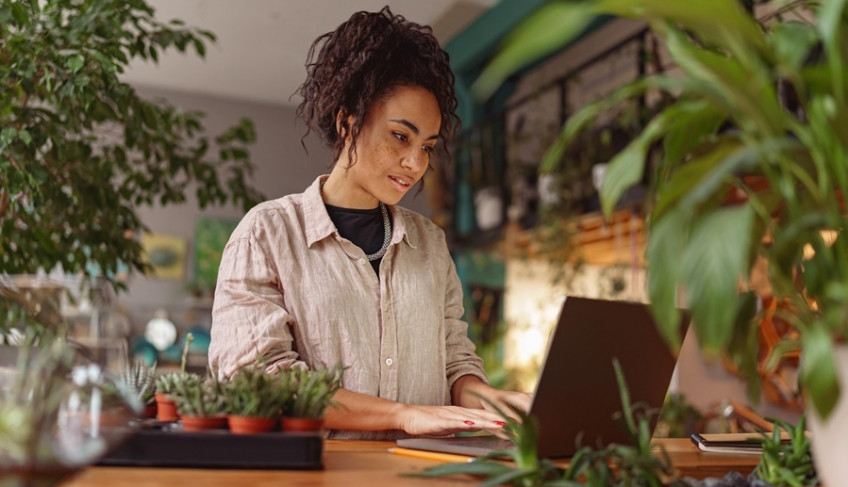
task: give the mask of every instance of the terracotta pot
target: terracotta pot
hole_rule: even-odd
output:
[[[323,427],[323,418],[288,417],[282,417],[282,427],[283,431],[297,431],[301,432],[312,431],[321,431]]]
[[[156,400],[157,412],[156,418],[160,421],[167,422],[173,422],[179,419],[176,406],[173,400],[165,394],[157,393],[155,395]]]
[[[277,417],[268,418],[230,415],[228,418],[229,428],[232,434],[251,434],[268,432],[274,429],[277,423]]]
[[[184,431],[201,431],[219,429],[225,428],[227,424],[227,416],[192,416],[182,415],[180,419],[182,423]]]

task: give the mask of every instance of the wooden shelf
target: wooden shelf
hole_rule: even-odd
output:
[[[564,242],[554,250],[544,249],[540,238],[541,229],[523,230],[515,223],[505,226],[504,236],[499,245],[504,254],[511,257],[546,258],[558,258],[557,252],[562,251],[561,259],[572,261],[581,260],[585,263],[596,265],[610,265],[620,263],[632,264],[635,259],[636,266],[644,266],[644,249],[645,241],[644,222],[642,216],[627,210],[621,210],[613,214],[609,222],[606,222],[602,214],[598,213],[587,214],[570,220],[564,220],[557,233],[569,238],[568,242]]]

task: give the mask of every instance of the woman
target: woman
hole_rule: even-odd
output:
[[[411,435],[440,435],[485,429],[496,431],[505,424],[492,406],[529,408],[529,395],[490,388],[462,318],[462,290],[441,229],[422,216],[395,205],[424,177],[437,142],[448,143],[456,127],[456,101],[448,58],[428,28],[405,20],[385,8],[378,13],[358,12],[336,30],[318,38],[310,48],[307,79],[299,90],[303,98],[297,114],[335,153],[330,176],[320,176],[306,191],[261,204],[249,212],[234,232],[223,254],[214,303],[210,364],[220,376],[230,376],[241,367],[262,359],[270,372],[284,368],[346,366],[343,388],[333,398],[339,406],[328,411],[324,421],[331,437],[387,439]]]

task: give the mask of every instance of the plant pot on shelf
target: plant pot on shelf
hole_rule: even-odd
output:
[[[843,486],[848,485],[848,437],[845,433],[848,429],[848,344],[842,344],[835,347],[835,358],[841,393],[836,405],[826,420],[822,420],[812,405],[808,403],[807,414],[812,434],[812,441],[813,458],[819,480],[826,486]]]
[[[183,431],[192,432],[221,429],[226,428],[227,424],[227,416],[194,416],[182,415],[180,419],[182,421]]]
[[[278,419],[275,417],[268,418],[264,417],[229,415],[228,418],[229,429],[232,434],[250,434],[263,433],[271,431],[276,427]]]
[[[321,431],[323,427],[323,418],[290,417],[284,416],[281,421],[282,429],[283,431],[296,432],[308,432]]]
[[[167,395],[160,393],[155,394],[157,412],[156,417],[159,421],[172,422],[179,420],[175,402]]]

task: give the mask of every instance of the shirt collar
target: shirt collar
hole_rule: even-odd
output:
[[[302,201],[306,231],[307,244],[310,248],[314,243],[338,233],[327,212],[321,193],[321,186],[329,175],[325,174],[318,177],[303,193]],[[393,231],[391,241],[392,246],[402,240],[413,248],[417,248],[417,239],[406,231],[405,220],[401,211],[393,206],[388,206],[392,219]]]

